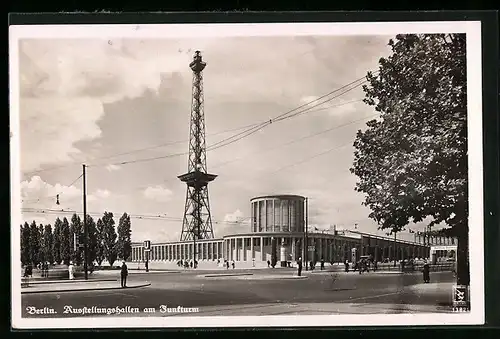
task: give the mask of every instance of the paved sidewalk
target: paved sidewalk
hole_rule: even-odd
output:
[[[116,280],[112,281],[84,282],[79,282],[70,284],[57,282],[52,284],[44,284],[32,285],[28,287],[24,287],[20,290],[22,294],[42,293],[57,292],[68,292],[81,291],[104,290],[121,289],[120,282],[121,281]],[[152,284],[149,282],[127,282],[127,288],[136,288],[149,286]]]
[[[129,269],[128,271],[129,275],[146,274],[168,274],[179,273],[182,271],[170,270],[149,270],[149,273],[144,270]],[[112,276],[119,277],[120,275],[120,270],[99,270],[93,272],[94,277],[95,276]]]
[[[54,284],[63,284],[82,283],[103,282],[117,281],[115,280],[117,279],[107,278],[89,278],[88,280],[82,279],[75,279],[71,280],[67,279],[63,280],[40,280],[42,279],[32,280],[30,279],[27,284],[31,286],[32,285]]]
[[[340,275],[359,275],[361,274],[357,271],[351,271],[347,272],[338,270],[324,270],[304,271],[303,269],[302,274],[305,275]],[[381,270],[373,271],[372,270],[368,272],[364,272],[360,275],[366,275],[389,274],[398,275],[407,274],[416,274],[419,272],[405,272],[405,273],[398,271],[385,271]],[[293,272],[296,273],[296,270]]]

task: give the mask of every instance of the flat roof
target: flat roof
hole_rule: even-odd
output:
[[[226,235],[220,238],[204,239],[200,239],[196,240],[197,243],[210,242],[221,242],[228,238],[241,237],[275,237],[279,238],[284,237],[303,237],[304,233],[302,232],[291,232],[287,233],[275,232],[263,232],[261,233],[238,233]],[[333,238],[347,240],[353,240],[360,241],[362,237],[370,237],[391,242],[394,242],[394,239],[371,235],[366,233],[360,233],[354,232],[350,234],[339,234],[335,235],[331,233],[315,232],[308,232],[308,236],[318,236],[328,238]],[[151,243],[151,245],[162,245],[185,244],[192,244],[194,240],[188,240],[184,241],[176,241]],[[431,247],[424,244],[407,241],[398,238],[395,243],[425,247]],[[132,242],[133,246],[143,245],[143,242]],[[434,246],[437,247],[446,247],[446,246]],[[447,246],[452,247],[454,246]]]
[[[299,195],[287,194],[282,194],[280,195],[267,195],[255,197],[251,198],[250,201],[261,199],[269,198],[280,199],[296,199],[305,200],[305,197]]]

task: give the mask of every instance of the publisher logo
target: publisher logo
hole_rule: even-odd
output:
[[[469,290],[468,286],[460,285],[457,285],[453,286],[453,310],[456,312],[465,312],[470,310],[469,294]]]

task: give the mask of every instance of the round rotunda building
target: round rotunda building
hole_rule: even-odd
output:
[[[251,229],[253,233],[264,233],[268,232],[287,233],[304,232],[304,225],[305,197],[294,195],[271,195],[267,196],[262,196],[251,199]]]

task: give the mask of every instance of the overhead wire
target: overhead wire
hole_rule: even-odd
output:
[[[90,166],[101,166],[100,164],[92,165],[91,161],[109,159],[126,155],[128,155],[144,151],[151,150],[177,144],[188,142],[190,140],[186,139],[184,140],[171,141],[166,143],[146,147],[125,152],[113,154],[106,155],[101,157],[97,157],[89,159],[85,162],[90,162]],[[82,164],[82,161],[74,162],[68,164],[32,171],[22,173],[25,175],[35,174],[58,169],[67,168]],[[206,136],[214,136],[249,128],[257,124],[250,124],[248,125],[242,126],[221,131],[209,134]],[[101,164],[106,166],[109,164]],[[186,153],[181,155],[188,154]]]
[[[303,163],[311,160],[329,153],[336,150],[340,149],[350,144],[352,142],[349,142],[345,143],[329,149],[320,153],[318,153],[306,158],[299,161],[282,167],[275,171],[268,173],[269,174],[275,174],[287,169]]]
[[[330,92],[296,108],[281,114],[271,119],[267,120],[256,126],[220,141],[207,147],[207,151],[209,151],[223,147],[238,141],[253,134],[270,125],[274,122],[278,122],[284,120],[303,114],[308,113],[313,108],[322,105],[335,99],[361,86],[367,82],[364,77],[355,80],[350,83]],[[344,89],[347,89],[345,91],[333,97],[325,99],[325,100],[310,106],[313,103],[321,100]],[[361,81],[362,79],[363,81],[351,88],[347,88]],[[302,110],[299,109],[306,107],[307,105],[308,107]],[[295,112],[299,110],[299,112]]]
[[[346,123],[340,125],[336,125],[330,128],[304,136],[276,146],[262,150],[255,151],[236,158],[218,163],[209,167],[213,169],[216,168],[224,167],[223,166],[246,158],[247,157],[257,153],[260,154],[269,152],[280,148],[286,146],[323,134],[329,132],[336,130],[340,128],[348,126],[365,120],[376,116],[379,114],[371,114],[373,115],[366,116],[359,119],[353,120]],[[318,109],[315,111],[334,108],[342,106],[356,102],[359,102],[363,100],[355,100],[337,105],[327,107]],[[173,182],[179,180],[175,176],[171,178],[163,181],[162,184]],[[135,190],[144,189],[150,186],[149,185],[137,187]]]
[[[22,198],[21,203],[25,202],[29,202],[33,201],[36,203],[45,200],[49,199],[53,199],[59,197],[64,193],[64,189],[55,195],[48,196],[40,198],[28,199],[23,199]],[[83,175],[83,173],[82,173],[71,183],[68,185],[67,185],[65,189],[72,187],[72,185],[76,183]]]
[[[246,130],[207,147],[208,151],[220,148],[221,147],[226,146],[252,134],[275,121],[280,121],[301,115],[307,113],[341,106],[362,100],[356,100],[341,104],[312,110],[312,108],[319,106],[331,101],[356,88],[364,84],[366,80],[359,82],[365,78],[359,78],[346,85],[343,86],[307,103],[279,115],[269,121],[249,125],[234,129],[223,131],[215,134],[221,134],[227,132],[246,128]],[[106,164],[87,166],[88,167],[116,165],[121,165],[154,160],[175,157],[189,154],[189,152],[180,152],[182,153],[177,153],[160,156],[132,160],[119,162],[112,164]],[[307,136],[292,141],[278,146],[279,147],[285,146],[341,127],[366,119],[367,117],[350,122],[344,125],[338,126]],[[214,167],[219,167],[225,164],[240,160],[242,157],[216,165]],[[336,96],[329,98],[326,97],[332,94],[338,92],[343,89],[347,89]],[[148,147],[147,150],[164,146],[162,145],[158,145],[156,146]],[[309,104],[320,101],[311,107]],[[128,153],[134,153],[141,150],[137,150],[135,151],[131,151]],[[110,157],[119,156],[120,154],[108,156]],[[353,87],[349,88],[349,87],[357,83],[359,83]],[[309,106],[305,109],[301,110],[298,109]],[[79,179],[83,175],[80,175],[75,181]],[[36,203],[40,201],[40,199],[36,199]],[[323,102],[319,100],[326,98]],[[168,143],[170,144],[179,142],[181,141]],[[233,138],[239,136],[236,140]],[[222,143],[226,141],[230,141],[223,144]],[[272,148],[276,149],[277,147]]]
[[[238,161],[244,159],[249,156],[257,153],[260,154],[270,152],[282,147],[291,145],[301,141],[321,135],[338,129],[344,127],[363,121],[367,119],[372,118],[379,114],[375,114],[358,119],[339,125],[304,136],[276,146],[253,152],[245,154],[244,156],[218,163],[210,168],[218,168],[224,165]]]
[[[313,108],[324,104],[331,101],[352,90],[359,87],[366,82],[365,77],[361,77],[345,85],[293,109],[278,115],[273,118],[260,123],[252,124],[233,129],[222,131],[211,135],[217,135],[237,130],[244,129],[244,131],[235,134],[210,145],[205,149],[208,151],[214,150],[231,144],[258,132],[263,128],[273,123],[288,119],[298,115],[304,114],[308,112]],[[177,152],[179,153],[168,154],[160,156],[121,161],[113,163],[99,164],[91,164],[86,167],[98,167],[114,165],[119,166],[124,165],[170,158],[181,156],[190,154],[188,152]],[[95,158],[91,160],[102,160],[131,154],[147,150],[164,147],[170,145],[185,142],[188,140],[182,141],[175,141],[126,152]],[[76,165],[76,163],[51,168],[28,172],[32,174]],[[333,97],[327,98],[333,94],[343,90],[348,89]],[[349,87],[361,81],[362,82],[349,89]],[[310,106],[312,104],[319,101],[320,102]],[[326,100],[320,101],[326,97]],[[302,108],[306,109],[300,110]]]
[[[65,215],[71,215],[75,214],[79,215],[83,215],[83,212],[79,211],[64,209],[59,210],[46,208],[47,209],[39,208],[22,208],[22,211],[26,213],[40,214]],[[163,220],[175,222],[179,222],[183,221],[183,218],[177,217],[171,217],[164,215],[158,214],[154,214],[149,215],[145,214],[131,214],[127,213],[127,215],[134,219],[157,220]],[[234,224],[232,225],[247,224],[243,221],[252,217],[247,217],[245,218],[241,218],[240,221],[226,221],[212,220],[213,223],[218,224]],[[104,212],[103,213],[95,212],[87,212],[87,215],[94,216],[102,216]]]
[[[271,119],[251,125],[243,131],[214,143],[206,147],[207,152],[229,145],[258,132],[263,128],[275,122],[281,121],[303,114],[310,112],[312,108],[320,106],[333,100],[361,86],[367,82],[364,77],[355,80],[343,86],[295,108],[286,112],[282,113]],[[190,154],[188,152],[180,152],[178,153],[168,154],[160,156],[150,157],[118,162],[107,164],[102,164],[92,165],[88,167],[99,167],[113,165],[117,166],[136,163],[145,162],[169,158],[181,156]],[[341,93],[328,99],[328,96],[341,91]],[[317,101],[319,103],[309,106]],[[349,87],[354,85],[356,86],[349,88]],[[322,101],[325,97],[326,99]]]
[[[176,144],[184,143],[189,142],[189,138],[184,140],[180,140],[168,142],[163,144],[155,145],[143,148],[136,149],[131,151],[119,153],[111,155],[100,157],[94,158],[91,160],[103,160],[132,154],[144,151],[156,149]],[[248,128],[253,126],[256,124],[252,124],[243,126],[226,130],[206,135],[209,136],[214,136],[235,131]],[[96,167],[102,165],[89,163],[89,166]],[[174,155],[176,156],[180,154],[181,155],[185,155],[189,153],[187,152],[180,153]]]

